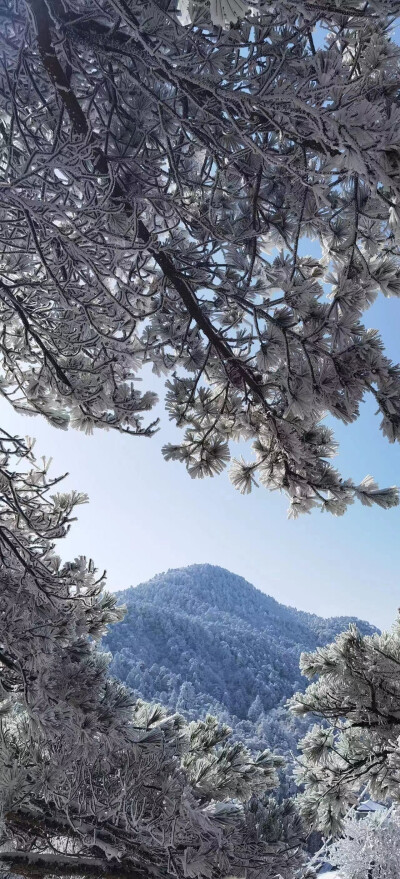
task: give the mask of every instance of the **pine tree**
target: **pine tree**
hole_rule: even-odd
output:
[[[193,686],[190,682],[186,681],[180,686],[179,694],[176,705],[177,711],[181,713],[190,710],[193,706],[194,701],[196,696],[195,690]]]
[[[252,440],[254,460],[233,462],[230,479],[241,492],[249,492],[256,481],[289,494],[293,516],[317,506],[340,515],[354,499],[388,508],[399,501],[395,489],[379,490],[372,480],[343,480],[329,462],[336,449],[332,431],[319,422],[326,412],[348,424],[358,418],[360,403],[368,393],[376,400],[383,432],[392,442],[400,436],[400,370],[386,356],[378,333],[363,326],[362,315],[378,294],[399,296],[399,51],[389,33],[400,7],[399,0],[310,0],[249,3],[239,0],[191,0],[183,10],[172,0],[6,0],[0,3],[0,137],[1,345],[1,393],[19,410],[39,413],[59,427],[73,426],[90,433],[95,426],[151,436],[156,392],[139,390],[140,370],[149,363],[157,376],[166,375],[166,406],[170,416],[184,431],[182,442],[165,446],[164,457],[182,460],[193,477],[218,474],[228,464],[231,440]],[[317,241],[317,255],[306,256],[308,239]],[[325,45],[317,48],[314,34],[326,36]]]
[[[248,712],[248,717],[251,721],[256,722],[260,717],[263,713],[263,705],[259,695],[257,695],[250,706]]]
[[[350,805],[356,803],[360,796],[368,792],[371,797],[378,800],[400,802],[398,778],[400,770],[400,620],[391,632],[363,637],[355,626],[351,626],[330,645],[301,657],[301,669],[308,678],[319,677],[302,693],[297,693],[290,702],[292,711],[299,716],[310,715],[320,720],[305,736],[299,744],[301,752],[298,780],[306,786],[300,800],[303,814],[307,823],[328,834],[341,831],[344,818]]]

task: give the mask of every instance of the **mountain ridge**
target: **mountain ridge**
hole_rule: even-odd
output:
[[[223,567],[206,563],[200,563],[178,568],[172,568],[157,574],[149,580],[127,588],[116,593],[119,597],[129,600],[132,596],[132,592],[140,591],[148,597],[152,587],[157,587],[165,590],[169,585],[168,580],[172,575],[174,579],[174,585],[186,585],[179,582],[179,577],[190,572],[196,573],[200,572],[211,575],[217,572],[228,574],[231,580],[230,589],[236,583],[244,586],[247,593],[257,597],[259,602],[261,596],[263,603],[280,612],[285,611],[290,617],[295,616],[311,622],[336,623],[340,625],[353,622],[373,631],[378,631],[377,627],[365,620],[352,616],[343,615],[339,616],[323,617],[311,612],[303,611],[289,605],[285,605],[252,584],[243,577],[234,573]],[[202,604],[206,605],[210,603],[203,600]],[[193,597],[193,586],[191,593]],[[221,589],[218,594],[221,595]]]
[[[285,739],[283,750],[294,746],[289,727],[296,722],[288,717],[283,705],[296,689],[303,689],[306,683],[299,670],[300,652],[313,650],[329,642],[351,623],[356,623],[364,635],[379,631],[368,622],[345,616],[325,618],[283,605],[239,576],[218,566],[198,564],[171,570],[153,577],[150,581],[117,593],[119,603],[125,603],[127,608],[125,620],[110,628],[103,644],[113,655],[111,672],[127,683],[138,695],[149,701],[160,701],[171,710],[178,710],[190,718],[212,713],[231,725],[238,737],[244,738],[254,748],[270,745],[270,738]]]

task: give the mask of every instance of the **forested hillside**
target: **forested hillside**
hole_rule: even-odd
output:
[[[285,753],[294,748],[306,722],[288,716],[284,703],[295,690],[304,688],[306,683],[299,672],[299,656],[302,651],[309,651],[329,642],[354,620],[364,634],[376,631],[370,624],[347,617],[325,619],[285,606],[258,590],[244,579],[222,568],[204,564],[169,571],[158,575],[146,583],[118,594],[118,601],[128,606],[124,621],[111,627],[103,644],[113,655],[112,672],[146,700],[155,700],[192,718],[214,713],[234,727],[236,735],[256,749],[268,746]]]

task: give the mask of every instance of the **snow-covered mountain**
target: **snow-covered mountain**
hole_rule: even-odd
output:
[[[212,712],[234,726],[236,734],[255,748],[269,746],[285,751],[294,747],[299,733],[299,722],[288,717],[284,703],[293,692],[306,684],[299,671],[300,652],[328,643],[351,622],[356,622],[363,634],[377,631],[369,623],[346,617],[325,619],[281,604],[240,577],[222,568],[204,564],[169,571],[158,575],[148,582],[118,594],[119,601],[127,606],[126,619],[111,628],[103,644],[113,655],[111,671],[147,700],[156,700],[193,718]]]

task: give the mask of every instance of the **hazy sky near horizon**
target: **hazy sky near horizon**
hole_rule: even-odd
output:
[[[191,480],[182,464],[163,461],[160,448],[171,436],[172,428],[164,415],[161,431],[151,439],[128,437],[114,432],[97,431],[89,437],[75,430],[64,431],[51,427],[42,418],[17,415],[8,404],[2,401],[1,422],[10,431],[37,437],[36,454],[53,457],[52,475],[69,472],[65,486],[89,493],[90,503],[78,508],[78,520],[58,549],[64,558],[82,554],[92,557],[99,569],[107,568],[109,589],[116,590],[143,582],[159,572],[194,563],[215,563],[247,578],[252,584],[284,603],[325,616],[352,614],[386,628],[393,624],[400,603],[400,508],[384,511],[355,503],[341,519],[316,511],[295,521],[287,520],[287,498],[261,488],[244,497],[233,489],[226,474],[208,480]],[[367,400],[358,423],[346,427],[335,421],[335,430],[341,446],[337,461],[343,476],[360,480],[370,472],[381,485],[400,484],[400,445],[390,445],[381,434],[373,400]],[[400,300],[379,298],[363,319],[367,326],[380,328],[389,354],[396,362],[400,360]]]

